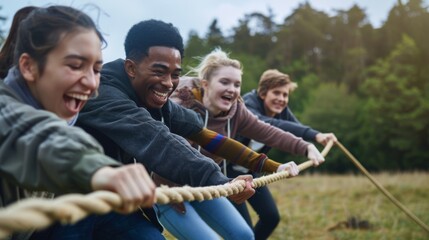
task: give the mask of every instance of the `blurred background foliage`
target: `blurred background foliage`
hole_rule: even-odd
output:
[[[220,47],[242,62],[244,67],[242,94],[256,88],[260,76],[266,69],[275,68],[290,75],[293,81],[297,82],[299,87],[291,96],[289,105],[302,123],[322,132],[333,132],[346,147],[372,171],[429,170],[429,67],[429,11],[422,0],[397,1],[388,14],[383,24],[378,28],[374,28],[369,22],[365,11],[357,4],[346,10],[338,10],[332,15],[316,10],[308,3],[302,3],[287,17],[280,23],[274,21],[274,16],[270,8],[267,15],[257,12],[249,13],[242,17],[226,35],[219,28],[217,18],[208,27],[208,33],[203,37],[193,30],[187,37],[184,63],[185,73],[198,62],[196,57],[205,55],[215,48]],[[342,154],[334,149],[330,153],[325,164],[317,171],[344,173],[355,170]],[[270,156],[279,161],[300,160],[278,151],[271,151]],[[0,30],[0,44],[4,39],[6,32]],[[0,16],[0,21],[4,21],[5,16]]]
[[[205,36],[199,36],[197,32],[189,32],[183,67],[195,66],[197,62],[194,56],[203,56],[216,47],[220,47],[230,53],[231,57],[239,59],[244,66],[242,94],[256,88],[261,73],[268,68],[275,68],[290,75],[299,86],[291,96],[289,105],[301,122],[323,132],[333,132],[346,147],[372,171],[429,170],[429,67],[429,11],[422,0],[397,1],[390,11],[384,22],[379,28],[375,28],[369,23],[365,11],[357,4],[346,10],[339,10],[332,16],[314,9],[309,3],[301,3],[283,22],[277,23],[270,9],[266,15],[258,12],[250,13],[242,17],[228,35],[224,34],[217,25],[217,19],[213,20]],[[340,152],[334,149],[327,158],[327,163],[317,170],[341,173],[354,171],[354,167],[348,162]],[[272,151],[269,156],[280,161],[301,160],[278,151]]]

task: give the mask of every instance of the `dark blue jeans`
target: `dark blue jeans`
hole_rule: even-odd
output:
[[[62,225],[58,223],[48,228],[48,229],[36,232],[32,235],[31,240],[95,240],[110,239],[121,240],[148,239],[165,239],[160,230],[144,216],[140,210],[128,215],[124,215],[114,212],[104,215],[92,215],[84,219],[73,225]]]
[[[252,197],[247,200],[251,206],[258,215],[259,219],[255,226],[253,226],[251,218],[246,203],[240,204],[236,204],[232,202],[233,204],[243,217],[249,225],[253,229],[256,240],[267,239],[272,233],[277,226],[280,220],[279,212],[275,202],[267,186],[262,186],[264,187],[257,188],[255,193]],[[244,173],[233,170],[230,163],[227,169],[227,173],[228,177],[234,178]],[[252,173],[253,177],[255,178],[259,177],[259,175]]]

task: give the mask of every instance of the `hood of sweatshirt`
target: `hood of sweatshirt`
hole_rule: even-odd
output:
[[[104,64],[101,73],[101,78],[100,87],[104,87],[102,86],[105,85],[113,86],[119,89],[123,92],[127,94],[131,99],[137,103],[141,103],[140,102],[132,86],[124,66],[125,60],[121,59],[117,59],[117,60]]]
[[[178,85],[176,89],[171,96],[171,99],[175,102],[185,107],[193,110],[200,114],[204,117],[208,111],[203,104],[202,100],[204,95],[204,91],[201,85],[201,80],[195,77],[181,77]],[[232,106],[230,110],[226,112],[222,112],[219,116],[213,116],[209,115],[210,121],[223,122],[229,119],[233,118],[237,111],[238,101],[242,101],[240,97]]]

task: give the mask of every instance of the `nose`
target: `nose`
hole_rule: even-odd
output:
[[[166,75],[166,76],[161,83],[163,86],[169,89],[173,88],[173,84],[172,77],[170,75]]]
[[[229,84],[226,89],[227,92],[232,93],[236,91],[236,89],[234,85],[233,84]]]
[[[95,90],[97,89],[99,84],[100,78],[99,74],[95,74],[93,70],[92,69],[87,71],[86,71],[81,81],[84,86],[91,90]]]
[[[282,103],[288,104],[288,97],[286,96],[279,96],[279,101],[284,102]]]

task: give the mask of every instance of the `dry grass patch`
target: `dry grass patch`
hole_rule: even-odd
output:
[[[274,240],[303,239],[402,239],[408,240],[413,239],[429,239],[429,234],[408,217],[382,194],[364,175],[307,175],[303,174],[298,177],[270,184],[270,188],[277,202],[281,217],[281,222],[270,238]],[[400,201],[424,222],[429,225],[429,173],[410,173],[390,174],[384,173],[375,175],[377,180]],[[371,229],[350,229],[341,226],[332,231],[327,231],[330,227],[347,220],[351,215],[367,221],[371,224]],[[167,231],[166,234],[167,239],[174,239]],[[251,211],[253,220],[257,219],[253,211]]]
[[[384,196],[366,177],[359,175],[308,175],[286,180],[287,184],[283,181],[269,185],[275,197],[282,216],[281,222],[270,239],[428,239],[429,235]],[[429,173],[408,173],[406,174],[379,174],[375,176],[382,184],[386,188],[425,223],[429,225]],[[371,229],[359,230],[339,227],[332,231],[328,231],[329,228],[347,220],[352,216],[368,221],[371,225]],[[255,221],[257,216],[253,215]]]

